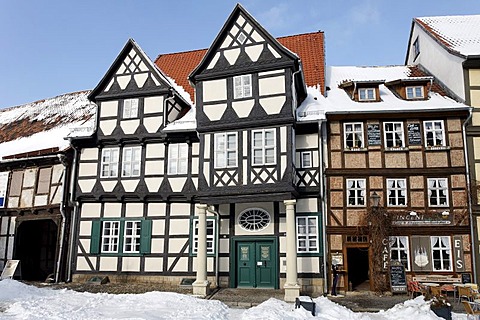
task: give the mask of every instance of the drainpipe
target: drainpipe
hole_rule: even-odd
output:
[[[68,249],[67,268],[67,277],[66,281],[71,283],[73,259],[74,246],[75,242],[74,240],[76,236],[75,233],[76,227],[76,223],[78,211],[78,202],[74,202],[74,198],[76,177],[76,172],[78,152],[77,148],[72,144],[70,139],[70,144],[74,151],[72,167],[70,179],[70,196],[69,203],[74,205],[73,212],[71,220],[70,237],[70,243]]]
[[[328,292],[328,272],[327,263],[328,258],[327,249],[327,237],[326,233],[327,215],[327,210],[325,189],[326,181],[325,175],[324,148],[326,144],[326,126],[325,128],[326,119],[320,120],[318,125],[320,134],[319,143],[319,153],[320,193],[321,200],[322,220],[322,248],[324,257],[323,266],[324,285],[323,290],[324,294]]]
[[[65,195],[68,190],[66,186],[66,181],[67,169],[68,165],[65,158],[65,155],[61,154],[58,154],[58,157],[63,166],[62,189],[62,195],[60,205],[60,211],[62,218],[61,228],[60,235],[60,242],[59,251],[56,270],[55,277],[55,282],[58,283],[60,279],[60,268],[63,257],[63,250],[65,235],[66,216],[64,211],[65,201]]]
[[[217,287],[217,288],[221,287],[219,285],[219,255],[220,247],[219,249],[220,228],[220,224],[219,226],[220,220],[220,214],[216,211],[214,210],[214,206],[209,206],[211,207],[207,207],[207,211],[215,215],[216,222],[215,243],[215,276]]]
[[[472,108],[469,108],[469,115],[462,125],[462,132],[464,143],[464,153],[466,165],[465,166],[466,170],[467,184],[467,193],[468,207],[470,222],[470,234],[473,247],[475,240],[475,234],[472,207],[471,182],[470,171],[469,166],[467,146],[466,128],[468,124],[472,117]],[[475,266],[476,260],[476,248],[470,251],[472,252],[472,260]],[[474,282],[476,283],[477,279],[477,270],[474,266],[473,271]]]

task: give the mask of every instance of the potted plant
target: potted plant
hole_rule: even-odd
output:
[[[430,307],[431,309],[437,316],[447,320],[452,320],[452,306],[445,295],[436,295],[432,297],[431,296]],[[428,299],[428,297],[425,298]]]

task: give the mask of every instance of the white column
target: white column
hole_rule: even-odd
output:
[[[193,290],[193,294],[204,297],[208,294],[209,288],[209,283],[207,279],[207,231],[206,214],[207,204],[197,204],[198,226],[198,242],[197,247],[196,268],[197,266],[196,281],[192,284]]]
[[[284,286],[285,292],[285,296],[284,300],[288,302],[294,302],[297,297],[300,296],[300,287],[297,281],[297,259],[296,236],[295,206],[296,200],[285,200],[284,202],[286,209],[286,281]]]

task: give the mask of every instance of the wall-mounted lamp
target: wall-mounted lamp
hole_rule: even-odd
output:
[[[380,196],[374,191],[371,196],[370,198],[371,198],[373,208],[374,207],[378,207],[379,205],[380,200]]]

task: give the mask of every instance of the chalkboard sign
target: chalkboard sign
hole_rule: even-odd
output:
[[[390,279],[391,289],[392,293],[403,293],[407,292],[407,287],[405,269],[403,264],[397,261],[392,261],[389,268],[390,268]]]
[[[381,141],[380,126],[379,124],[368,124],[367,127],[367,131],[368,145],[370,146],[374,146],[381,145]]]
[[[469,273],[463,273],[462,272],[461,277],[462,284],[468,283],[472,283],[471,276],[471,274]]]
[[[410,123],[407,125],[408,137],[408,144],[411,145],[421,145],[422,143],[420,128],[420,124],[416,123]]]

